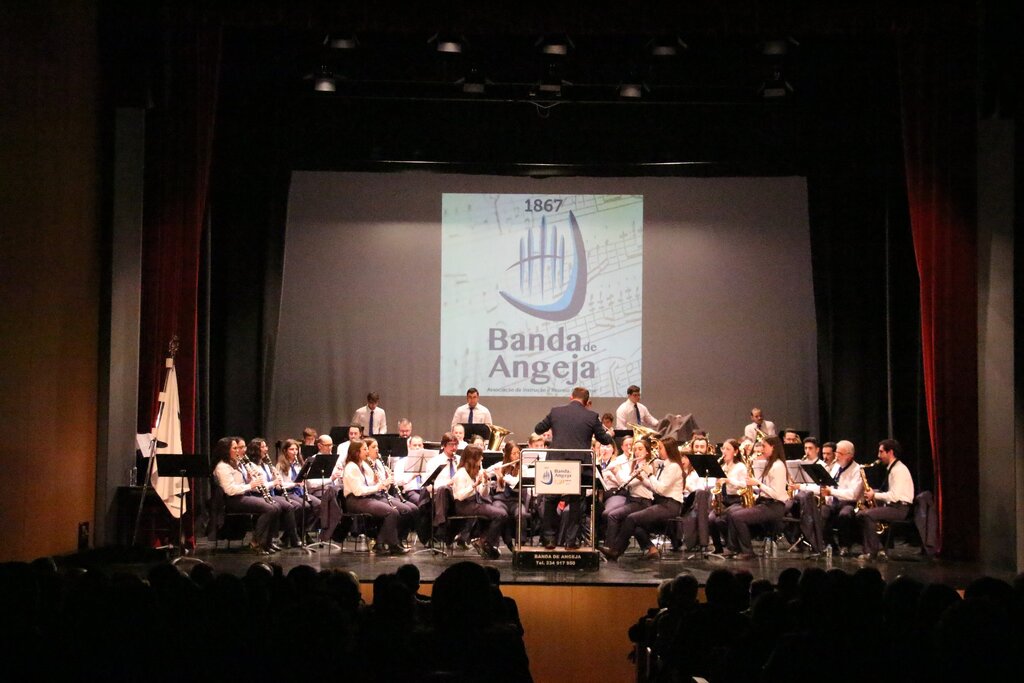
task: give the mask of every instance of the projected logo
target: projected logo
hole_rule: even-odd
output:
[[[548,226],[546,216],[542,218],[539,230],[531,227],[526,236],[520,238],[518,260],[505,270],[509,271],[519,268],[519,291],[517,295],[501,289],[500,295],[515,308],[537,318],[553,321],[565,321],[577,315],[585,304],[587,287],[587,258],[581,230],[574,213],[569,211],[568,254],[565,235],[555,226]]]

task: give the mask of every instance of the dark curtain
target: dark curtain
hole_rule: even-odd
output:
[[[166,11],[162,18],[161,73],[157,78],[156,102],[147,119],[145,198],[143,225],[143,262],[138,429],[147,433],[156,418],[164,375],[165,358],[169,341],[176,335],[181,343],[175,361],[181,401],[182,441],[185,451],[195,452],[197,371],[198,299],[202,233],[206,212],[221,45],[220,28],[215,20],[178,11]]]
[[[918,285],[905,199],[900,138],[899,100],[895,45],[889,38],[860,38],[805,41],[801,100],[807,163],[808,204],[818,338],[820,425],[823,439],[853,441],[859,462],[874,460],[877,441],[889,437],[897,438],[905,448],[905,458],[919,487],[931,487],[930,451],[923,415],[919,348]]]
[[[946,558],[972,559],[978,556],[979,475],[978,438],[976,174],[975,36],[969,24],[943,31],[903,36],[899,50],[907,192],[916,259],[920,276],[921,330],[926,402],[934,459],[941,553]]]

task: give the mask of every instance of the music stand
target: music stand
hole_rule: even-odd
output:
[[[407,439],[396,433],[386,433],[372,436],[377,441],[380,453],[382,458],[391,457],[403,457],[408,453],[407,443]]]
[[[783,447],[786,460],[799,460],[803,458],[805,454],[803,444],[784,443]]]
[[[156,453],[156,470],[158,475],[172,478],[179,477],[179,490],[178,543],[179,556],[171,562],[175,565],[185,561],[201,563],[197,558],[186,557],[183,532],[183,519],[185,510],[184,501],[184,479],[189,478],[195,479],[211,477],[211,473],[208,467],[208,456],[204,454],[164,454]]]
[[[430,532],[429,545],[425,548],[414,552],[413,555],[425,552],[429,552],[435,554],[439,554],[444,557],[449,556],[446,552],[435,547],[434,530],[434,515],[435,497],[434,492],[430,492]],[[446,463],[440,463],[427,479],[423,482],[422,487],[424,490],[428,486],[432,485],[440,473],[445,467]]]
[[[300,453],[302,457],[303,461],[307,460],[315,456],[318,452],[318,447],[314,444],[301,444],[300,447]]]
[[[306,461],[293,482],[300,484],[308,479],[329,479],[340,456],[336,453],[319,453]],[[329,538],[326,542],[321,540],[304,547],[310,549],[327,547],[329,554],[331,549],[342,549]],[[303,485],[304,497],[309,486]],[[327,489],[327,485],[323,485],[321,493]],[[305,498],[304,503],[309,502]],[[302,532],[305,534],[305,527]]]
[[[485,469],[502,461],[503,457],[503,453],[500,451],[495,451],[485,450],[482,455],[482,468]]]
[[[833,487],[838,486],[838,482],[826,469],[821,462],[816,462],[811,464],[801,464],[800,466],[804,473],[816,484],[820,486]]]
[[[478,423],[461,423],[464,428],[465,434],[465,440],[469,442],[471,436],[476,435],[481,436],[486,444],[490,440],[491,430],[490,426],[485,423]]]

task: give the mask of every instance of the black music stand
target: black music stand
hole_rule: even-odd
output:
[[[805,454],[803,444],[784,443],[783,448],[786,460],[799,460],[803,458]]]
[[[481,436],[486,444],[489,440],[491,433],[491,427],[485,423],[478,423],[461,423],[464,428],[465,434],[465,440],[469,442],[471,436],[476,435]]]
[[[306,461],[294,481],[302,486],[304,494],[304,504],[309,501],[305,497],[309,487],[302,483],[308,479],[328,479],[333,471],[339,457],[338,453],[319,453]],[[327,547],[329,554],[331,549],[342,549],[330,539],[326,541],[321,540],[303,547],[309,550]],[[303,536],[305,533],[305,529],[303,524]],[[321,504],[326,505],[321,498]],[[326,485],[322,488],[326,491]]]
[[[156,462],[156,470],[158,475],[172,478],[179,477],[179,494],[178,539],[178,557],[173,560],[172,564],[176,565],[182,562],[188,562],[203,563],[196,558],[188,557],[184,542],[183,529],[183,519],[185,511],[184,498],[184,483],[186,478],[193,479],[212,477],[208,467],[208,456],[204,454],[155,454]]]
[[[435,547],[434,528],[433,520],[434,516],[435,497],[434,492],[430,492],[430,518],[429,522],[430,532],[429,545],[425,548],[414,552],[413,555],[425,552],[429,552],[433,554],[439,554],[444,557],[448,556],[446,552]],[[444,468],[446,463],[441,463],[422,484],[423,489],[433,484],[437,477]]]
[[[313,457],[318,453],[318,447],[314,444],[301,444],[300,447],[300,453],[304,461]]]
[[[812,481],[820,486],[833,487],[839,486],[837,482],[820,462],[816,462],[811,464],[801,464],[801,468]]]
[[[408,453],[407,438],[403,437],[396,433],[387,433],[372,436],[378,444],[380,454],[382,458],[396,457],[395,458],[403,457]]]

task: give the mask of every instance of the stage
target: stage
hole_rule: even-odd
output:
[[[635,544],[616,562],[608,562],[601,558],[597,570],[526,570],[513,566],[512,553],[506,548],[501,549],[501,557],[495,560],[481,558],[473,549],[447,549],[448,557],[427,551],[418,543],[404,556],[377,556],[370,552],[353,550],[355,543],[350,538],[343,551],[324,549],[308,553],[300,549],[287,549],[269,556],[254,555],[236,541],[228,549],[222,541],[217,551],[211,542],[200,540],[197,547],[181,565],[186,571],[191,561],[200,560],[211,565],[215,570],[242,576],[254,562],[265,562],[280,566],[285,573],[297,565],[307,564],[319,569],[353,571],[363,583],[371,583],[380,573],[393,572],[402,564],[415,564],[420,570],[423,583],[430,583],[453,562],[467,560],[499,568],[503,585],[559,585],[652,587],[683,572],[691,572],[702,586],[715,568],[750,572],[755,579],[766,579],[775,582],[780,572],[791,567],[802,570],[813,566],[827,570],[837,568],[850,573],[864,566],[876,567],[886,582],[905,574],[926,583],[942,583],[961,589],[983,574],[1011,581],[1012,572],[969,562],[956,562],[924,557],[917,547],[897,543],[887,560],[863,561],[850,557],[806,559],[801,552],[788,552],[781,546],[774,558],[759,556],[752,560],[740,561],[711,556],[700,558],[684,552],[663,552],[660,561],[642,560]],[[97,567],[109,572],[144,573],[168,556],[160,551],[128,552],[111,548],[62,558],[62,564]],[[526,546],[524,552],[542,552],[543,548]],[[557,556],[563,548],[550,553]]]

